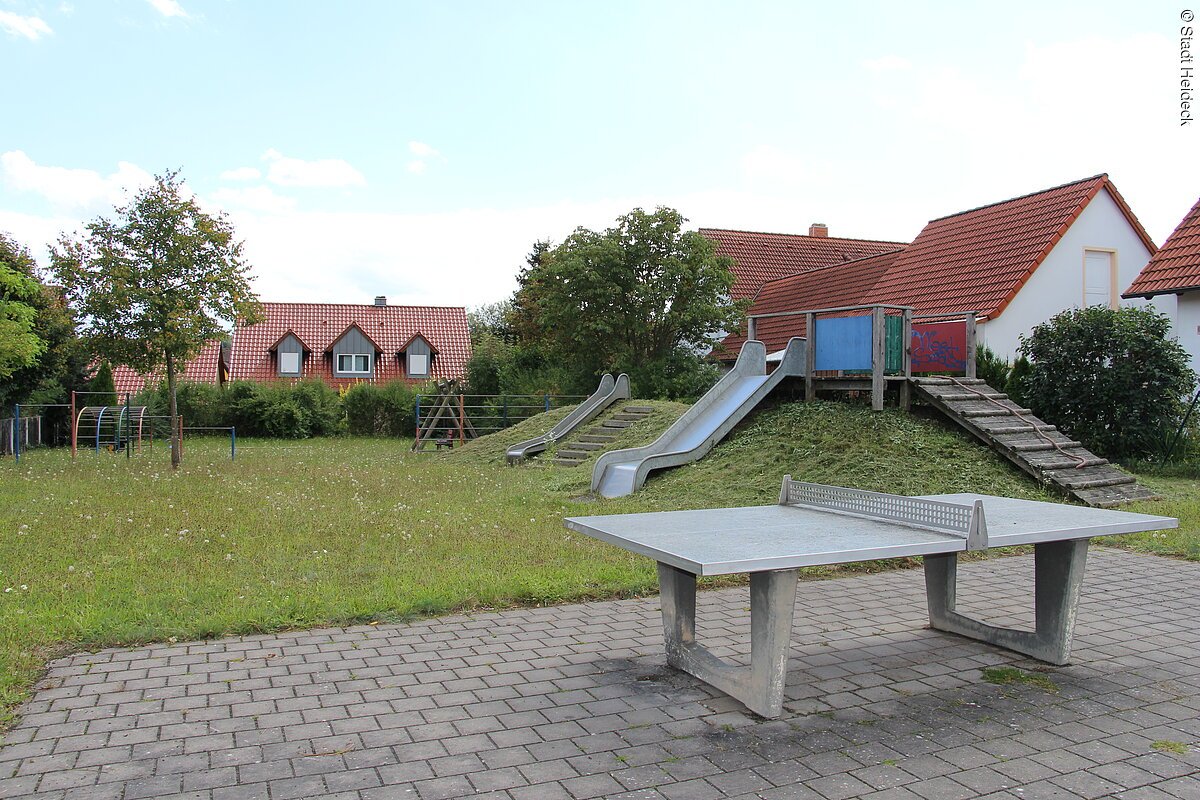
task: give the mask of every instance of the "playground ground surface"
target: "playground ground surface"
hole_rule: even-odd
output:
[[[1045,499],[1044,492],[989,451],[936,423],[896,412],[875,413],[843,404],[785,405],[757,414],[703,461],[659,476],[633,497],[601,502],[587,499],[589,469],[503,465],[504,446],[549,424],[539,419],[451,452],[411,454],[404,440],[339,439],[241,442],[237,461],[230,463],[225,441],[189,440],[184,469],[172,474],[163,448],[129,460],[108,453],[84,453],[74,464],[63,450],[30,451],[19,464],[0,462],[6,502],[0,507],[0,701],[11,716],[50,660],[70,652],[337,625],[405,621],[429,615],[646,595],[656,590],[652,563],[564,530],[563,515],[773,503],[783,473],[815,481],[902,493],[971,491]],[[1193,478],[1150,478],[1146,481],[1169,498],[1144,510],[1181,517],[1180,531],[1126,537],[1121,546],[1200,560],[1200,492]],[[654,403],[657,412],[627,443],[653,438],[683,407]],[[858,569],[816,569],[810,577],[831,577]]]

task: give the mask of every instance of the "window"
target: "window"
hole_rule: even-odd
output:
[[[1114,290],[1116,283],[1116,252],[1108,250],[1094,250],[1088,249],[1084,251],[1083,305],[1087,307],[1099,305],[1110,308],[1116,308],[1116,294]]]
[[[300,358],[301,354],[297,352],[281,352],[278,354],[279,362],[279,373],[287,375],[295,375],[300,373]]]
[[[339,354],[337,357],[337,371],[340,373],[356,373],[363,374],[370,373],[371,369],[371,355],[367,354]]]
[[[409,376],[424,376],[428,375],[429,369],[429,356],[425,354],[408,354],[408,372]]]

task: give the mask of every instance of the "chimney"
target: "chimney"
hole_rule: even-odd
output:
[[[810,225],[808,236],[813,237],[825,238],[829,235],[827,226],[823,223],[814,223]]]
[[[374,301],[374,305],[378,307],[382,307],[387,305],[387,300],[386,296],[376,296]]]

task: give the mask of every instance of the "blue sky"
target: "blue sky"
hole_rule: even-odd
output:
[[[44,262],[45,243],[103,213],[146,177],[177,166],[207,208],[227,211],[245,242],[263,299],[368,302],[378,293],[395,302],[474,305],[506,298],[525,253],[536,239],[562,240],[577,224],[599,229],[633,206],[677,206],[694,225],[803,233],[812,221],[827,222],[833,235],[908,240],[931,218],[1106,171],[1160,244],[1200,194],[1196,128],[1179,126],[1180,3],[968,3],[564,2],[354,3],[123,0],[79,2],[0,0],[0,69],[6,77],[6,113],[0,128],[0,228],[28,244]]]

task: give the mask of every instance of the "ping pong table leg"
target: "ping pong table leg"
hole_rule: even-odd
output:
[[[976,639],[1058,665],[1068,663],[1086,560],[1088,539],[1043,543],[1035,545],[1035,631],[1028,631],[994,626],[958,613],[955,609],[957,554],[926,556],[924,562],[930,627]]]
[[[660,562],[658,568],[665,645],[668,664],[706,682],[743,703],[751,710],[765,717],[776,717],[781,715],[789,644],[793,621],[798,570],[759,572],[750,574],[751,608],[751,659],[748,667],[725,662],[695,640],[696,575]]]

